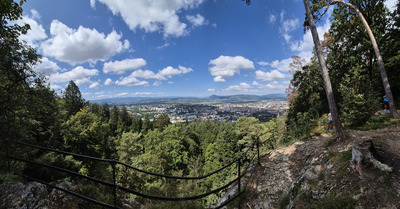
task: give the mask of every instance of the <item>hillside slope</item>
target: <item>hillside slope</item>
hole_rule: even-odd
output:
[[[393,125],[383,129],[368,131],[349,131],[349,139],[334,141],[332,136],[326,135],[311,138],[276,150],[269,155],[263,157],[260,165],[256,170],[255,177],[251,180],[241,204],[243,208],[259,209],[274,208],[400,208],[400,125]],[[376,159],[393,168],[393,172],[381,171],[373,167],[371,163],[363,161],[361,167],[361,172],[357,171],[350,166],[352,155],[352,146],[371,139],[376,151]]]

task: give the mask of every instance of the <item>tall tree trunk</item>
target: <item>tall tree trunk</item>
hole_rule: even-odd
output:
[[[349,3],[347,3],[342,0],[334,0],[329,4],[333,5],[331,4],[339,3],[348,7],[352,9],[357,14],[366,30],[368,35],[370,39],[377,59],[380,72],[386,95],[388,102],[391,115],[394,118],[398,116],[391,90],[384,65],[384,63],[379,49],[375,38],[366,20],[360,11],[353,5]]]
[[[312,14],[310,8],[308,0],[303,0],[305,7],[310,30],[311,30],[312,35],[314,44],[315,44],[316,53],[318,58],[323,79],[325,87],[325,91],[327,96],[328,102],[336,132],[338,137],[342,137],[346,135],[346,132],[341,123],[339,117],[339,115],[334,97],[329,75],[324,56],[322,47],[319,39],[318,34]]]

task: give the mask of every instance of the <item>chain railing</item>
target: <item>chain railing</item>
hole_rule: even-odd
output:
[[[223,190],[236,183],[238,188],[238,191],[236,195],[215,208],[220,208],[226,205],[243,193],[255,169],[259,163],[260,154],[259,151],[259,138],[257,137],[242,155],[226,165],[212,172],[202,176],[195,177],[177,176],[167,175],[155,173],[134,167],[125,163],[111,159],[106,159],[83,155],[40,146],[18,141],[4,140],[5,146],[6,158],[9,171],[10,171],[10,160],[22,162],[50,169],[83,179],[106,186],[113,190],[113,205],[102,202],[66,189],[57,186],[45,181],[33,177],[26,174],[23,175],[26,179],[39,182],[53,188],[98,205],[108,208],[118,208],[117,199],[117,192],[118,190],[149,199],[165,201],[183,201],[200,199],[216,193]],[[183,197],[169,197],[152,195],[130,189],[118,184],[117,177],[116,165],[120,165],[144,174],[170,179],[191,180],[197,180],[204,179],[220,172],[235,164],[237,165],[237,177],[226,184],[216,189],[198,195]],[[12,144],[29,148],[34,148],[43,151],[51,152],[63,155],[69,155],[81,159],[109,163],[112,169],[112,183],[105,181],[86,175],[66,169],[55,166],[42,163],[27,159],[22,158],[16,153],[10,152],[10,147]],[[254,165],[251,171],[250,176],[247,180],[245,185],[241,185],[241,181],[245,176],[252,164]],[[247,158],[248,153],[256,148],[257,149],[253,156]],[[248,163],[244,170],[242,168],[244,159]],[[253,161],[257,158],[258,164]]]

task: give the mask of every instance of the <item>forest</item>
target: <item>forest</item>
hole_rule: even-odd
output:
[[[263,153],[296,140],[324,132],[329,110],[319,65],[316,57],[309,61],[293,55],[291,66],[293,77],[287,91],[287,99],[290,105],[286,115],[261,124],[256,118],[242,117],[236,123],[218,122],[198,122],[171,124],[166,113],[157,118],[140,118],[128,112],[126,108],[111,107],[107,104],[101,105],[85,101],[77,85],[71,80],[61,96],[55,93],[44,76],[36,73],[32,68],[42,59],[35,49],[18,39],[19,35],[24,34],[30,29],[29,25],[22,26],[9,23],[22,17],[21,3],[2,1],[1,11],[0,50],[0,131],[2,140],[18,141],[64,151],[101,158],[113,159],[143,170],[172,176],[201,176],[219,169],[240,155],[259,136]],[[341,120],[345,128],[354,128],[361,127],[373,117],[377,110],[383,108],[384,91],[375,55],[368,37],[360,21],[352,11],[341,5],[336,5],[331,16],[332,24],[322,43]],[[106,180],[111,180],[111,166],[107,164],[96,164],[75,158],[18,146],[10,146],[6,151],[3,141],[1,144],[0,182],[10,179],[21,179],[21,175],[27,174],[48,182],[60,180],[79,181],[72,177],[46,169],[15,161],[7,161],[4,157],[6,153],[60,167],[93,177]],[[400,3],[392,13],[383,5],[384,0],[349,1],[362,12],[370,25],[381,51],[395,103],[400,104]],[[171,196],[192,195],[204,193],[227,183],[236,175],[236,168],[225,169],[223,172],[202,181],[182,184],[146,176],[118,166],[118,182],[123,186],[141,191],[148,194]],[[112,196],[103,193],[102,188],[80,181],[79,191],[97,198],[105,202],[112,202]],[[194,208],[201,208],[217,202],[222,194],[207,196],[202,202],[190,202]],[[156,209],[161,204],[131,195],[129,197],[141,203],[154,204]],[[314,11],[319,11],[318,1],[313,1]]]

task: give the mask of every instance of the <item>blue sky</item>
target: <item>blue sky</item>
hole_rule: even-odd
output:
[[[311,58],[313,45],[310,33],[303,33],[303,25],[305,9],[302,0],[253,0],[250,6],[239,0],[58,0],[29,0],[23,5],[24,17],[19,23],[30,23],[32,30],[20,38],[33,46],[43,55],[42,62],[33,68],[48,77],[51,87],[58,91],[64,89],[70,80],[75,80],[85,99],[92,100],[116,97],[134,97],[139,96],[150,97],[183,96],[205,97],[214,94],[218,95],[251,94],[259,95],[283,93],[288,86],[291,78],[289,64],[293,55],[298,55],[307,60]],[[330,21],[326,18],[317,25],[320,36],[329,29]],[[396,4],[393,0],[386,3],[390,7]]]

